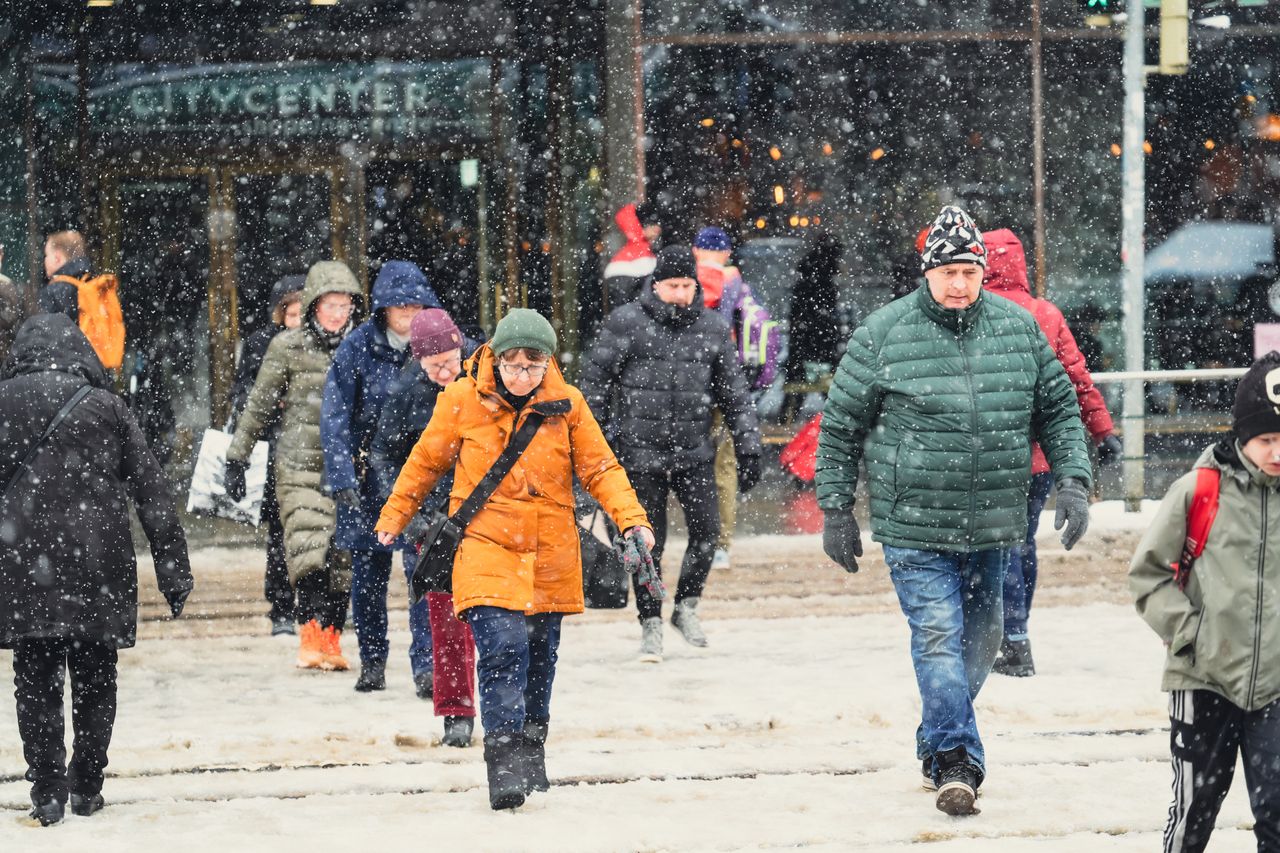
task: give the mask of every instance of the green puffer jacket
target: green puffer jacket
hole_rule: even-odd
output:
[[[336,508],[332,497],[322,492],[323,454],[320,433],[320,418],[323,389],[336,346],[326,348],[310,325],[317,301],[328,292],[350,293],[357,306],[363,305],[364,293],[351,271],[342,262],[326,261],[311,266],[303,291],[304,320],[300,328],[283,331],[271,341],[228,451],[228,461],[247,461],[255,442],[261,438],[277,410],[282,407],[281,434],[276,446],[276,488],[285,535],[286,561],[292,581],[326,567],[325,558],[336,523]],[[349,566],[339,565],[333,583],[340,588],[349,582]]]
[[[1185,591],[1178,589],[1171,570],[1185,543],[1187,511],[1195,491],[1197,475],[1194,470],[1173,483],[1130,563],[1129,584],[1139,613],[1168,646],[1162,690],[1201,689],[1213,691],[1246,711],[1256,711],[1280,698],[1280,480],[1265,475],[1244,457],[1235,442],[1229,440],[1204,450],[1195,467],[1214,467],[1220,471],[1219,508],[1202,553],[1191,572]]]
[[[964,311],[942,308],[925,287],[872,313],[854,333],[835,376],[824,410],[818,447],[815,480],[819,505],[825,510],[852,509],[859,464],[866,450],[873,540],[892,546],[942,552],[964,553],[1013,546],[1025,540],[1032,441],[1041,443],[1058,481],[1071,477],[1090,484],[1091,471],[1076,393],[1031,314],[1010,301],[984,293]]]

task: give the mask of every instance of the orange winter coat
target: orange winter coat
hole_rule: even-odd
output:
[[[382,510],[374,530],[398,535],[440,478],[454,468],[449,512],[455,512],[482,479],[533,406],[557,401],[568,402],[568,414],[548,416],[517,463],[467,528],[458,550],[453,571],[453,595],[456,614],[475,606],[492,606],[528,613],[580,613],[584,607],[578,532],[574,511],[573,480],[574,474],[622,530],[650,523],[632,487],[578,389],[566,383],[554,359],[543,381],[519,414],[498,394],[494,373],[496,358],[487,344],[465,363],[462,377],[441,392],[430,421],[401,470],[392,493]]]

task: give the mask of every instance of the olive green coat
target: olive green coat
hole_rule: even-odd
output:
[[[1162,690],[1212,690],[1247,712],[1258,710],[1280,698],[1280,480],[1265,475],[1244,457],[1233,440],[1205,449],[1195,467],[1214,467],[1220,471],[1219,507],[1202,552],[1191,572],[1184,592],[1176,586],[1171,566],[1180,556],[1186,537],[1187,511],[1195,492],[1197,475],[1194,470],[1177,480],[1167,493],[1133,557],[1129,573],[1129,585],[1139,613],[1168,646],[1162,684]]]
[[[227,455],[229,460],[245,462],[277,410],[281,410],[281,432],[276,448],[276,488],[285,535],[286,561],[292,582],[326,566],[325,557],[336,526],[336,509],[333,499],[322,490],[323,454],[320,433],[320,414],[325,381],[336,348],[326,347],[310,326],[316,303],[327,292],[349,293],[359,306],[364,300],[362,289],[348,268],[338,261],[313,264],[303,290],[304,321],[299,328],[283,331],[273,339],[264,358]],[[349,566],[339,565],[335,585],[349,585]]]
[[[1041,443],[1058,482],[1070,477],[1091,483],[1091,470],[1076,392],[1032,315],[1009,300],[980,292],[977,302],[962,311],[943,309],[925,287],[872,313],[854,333],[839,366],[825,406],[818,446],[815,483],[819,505],[825,510],[848,510],[853,506],[858,467],[865,450],[873,539],[887,545],[941,552],[963,553],[1015,546],[1025,540],[1032,442]]]

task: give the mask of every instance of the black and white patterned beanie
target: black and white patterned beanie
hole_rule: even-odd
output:
[[[958,206],[948,205],[943,207],[930,228],[924,242],[922,254],[922,271],[956,263],[973,263],[985,268],[987,263],[987,254],[982,234],[970,216]]]

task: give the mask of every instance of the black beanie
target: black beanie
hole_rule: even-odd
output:
[[[1272,351],[1256,360],[1239,382],[1232,411],[1234,432],[1241,445],[1263,433],[1280,432],[1280,352]]]
[[[682,245],[665,247],[658,253],[652,279],[655,283],[670,279],[681,278],[688,278],[696,281],[696,267],[690,247]]]

